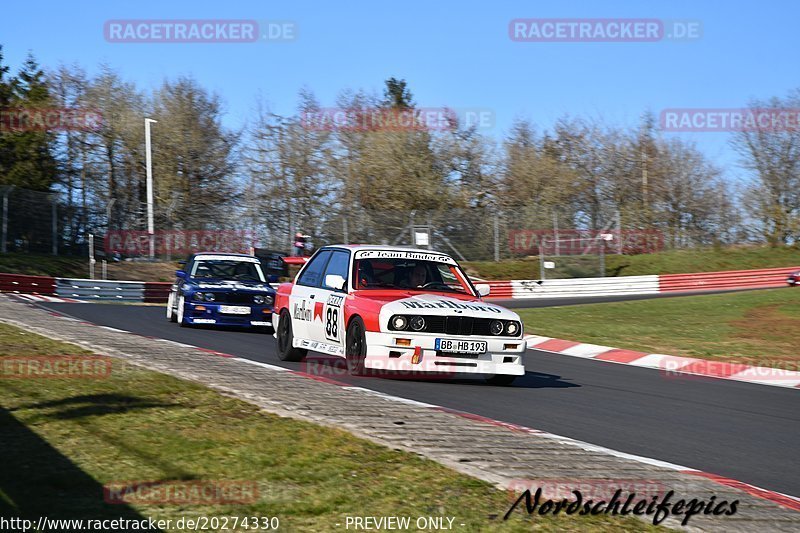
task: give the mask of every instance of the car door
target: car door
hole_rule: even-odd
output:
[[[293,335],[299,339],[312,340],[312,325],[315,320],[321,320],[322,308],[316,304],[323,302],[321,285],[323,281],[325,269],[332,254],[331,250],[321,250],[306,265],[298,276],[289,299],[289,311],[292,318]]]
[[[350,261],[350,252],[343,250],[333,250],[323,275],[320,289],[315,304],[310,330],[312,340],[330,345],[341,346],[343,338],[343,317],[344,299],[347,293],[347,283]],[[340,276],[344,281],[344,285],[339,287],[328,284],[329,276]]]

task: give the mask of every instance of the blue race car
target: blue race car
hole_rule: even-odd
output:
[[[176,271],[177,278],[170,292],[166,308],[166,318],[183,326],[196,325],[210,325],[272,328],[272,312],[276,291],[268,284],[259,259],[251,255],[209,252],[192,254],[186,261],[183,270]]]

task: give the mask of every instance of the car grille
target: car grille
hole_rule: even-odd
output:
[[[449,335],[471,335],[486,336],[490,335],[490,331],[489,326],[493,319],[467,317],[449,316],[424,316],[427,323],[425,331],[431,333],[441,333]]]
[[[213,293],[215,298],[213,303],[247,304],[253,304],[253,294],[241,293],[225,293],[217,292]]]

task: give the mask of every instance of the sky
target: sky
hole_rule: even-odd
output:
[[[187,74],[221,96],[226,105],[225,125],[240,128],[253,112],[258,94],[279,114],[294,113],[301,88],[311,89],[323,106],[332,107],[343,88],[380,92],[387,77],[405,78],[419,107],[490,110],[493,124],[482,131],[499,140],[517,117],[530,119],[544,131],[563,115],[600,119],[619,126],[636,126],[644,112],[678,108],[743,108],[751,99],[783,96],[800,86],[798,63],[800,2],[673,1],[431,1],[410,0],[389,3],[358,1],[264,1],[138,0],[134,1],[15,2],[4,6],[0,37],[6,62],[15,72],[30,50],[44,67],[77,63],[93,73],[105,62],[143,90],[156,87],[165,79]],[[509,22],[515,19],[610,19],[686,20],[701,30],[699,38],[650,42],[518,42],[509,37]],[[294,39],[249,43],[171,43],[109,42],[103,29],[106,21],[160,20],[239,19],[288,23],[294,30]],[[691,140],[734,181],[747,178],[725,132],[692,132],[675,134]]]

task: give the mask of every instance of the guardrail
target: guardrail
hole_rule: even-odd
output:
[[[750,288],[768,288],[785,286],[788,274],[793,271],[800,270],[800,267],[789,267],[785,268],[774,268],[754,270],[732,271],[702,273],[659,275],[659,292],[703,291]]]
[[[80,279],[64,278],[56,278],[56,296],[84,300],[143,301],[146,282]]]
[[[786,278],[790,272],[800,270],[799,266],[793,267],[703,273],[597,278],[584,278],[541,280],[487,281],[491,288],[489,299],[520,299],[586,297],[647,294],[674,292],[729,290],[736,289],[781,287],[786,285]],[[52,295],[73,299],[87,300],[134,301],[154,303],[166,303],[172,283],[166,282],[150,282],[74,279],[0,273],[0,292]],[[275,289],[279,284],[271,284]],[[305,258],[293,258],[300,261]]]
[[[517,299],[581,297],[593,297],[619,295],[648,294],[654,294],[659,292],[659,276],[655,275],[648,276],[632,276],[601,278],[583,278],[540,280],[512,280],[510,284],[512,288],[512,298]],[[490,292],[490,296],[499,297],[494,295]]]
[[[0,292],[24,293],[31,294],[54,295],[56,288],[56,278],[50,277],[0,273]]]
[[[168,282],[146,282],[143,296],[144,302],[151,303],[163,303],[167,302],[168,297],[172,284]]]

